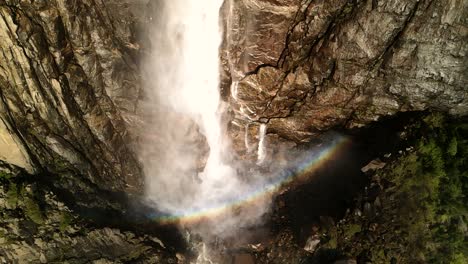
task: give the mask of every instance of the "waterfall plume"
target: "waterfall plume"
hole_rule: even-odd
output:
[[[242,209],[234,204],[258,187],[243,181],[229,160],[231,156],[225,134],[225,124],[220,120],[224,108],[220,96],[220,59],[219,50],[222,40],[222,32],[220,24],[220,10],[223,0],[215,0],[207,1],[202,4],[197,0],[158,1],[157,13],[152,16],[153,24],[151,32],[152,52],[146,63],[148,99],[145,104],[151,113],[145,133],[150,134],[143,141],[140,147],[140,156],[143,163],[146,177],[146,198],[159,212],[153,216],[158,219],[179,221],[182,225],[197,219],[196,231],[206,235],[225,236],[239,227],[255,223],[265,211],[267,199],[257,200],[258,206],[248,209]]]

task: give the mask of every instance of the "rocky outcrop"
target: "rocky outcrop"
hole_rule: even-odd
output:
[[[466,58],[467,25],[466,16],[468,8],[465,1],[452,0],[444,4],[434,1],[317,1],[227,0],[222,9],[225,25],[225,40],[222,48],[223,66],[223,94],[233,110],[231,132],[236,151],[246,151],[245,138],[258,142],[259,123],[267,124],[268,139],[276,142],[280,139],[296,142],[307,141],[313,136],[335,127],[353,128],[402,111],[434,109],[461,116],[468,113]],[[4,135],[2,145],[14,150],[0,152],[2,158],[32,170],[47,169],[63,176],[64,167],[71,173],[84,176],[75,185],[95,185],[114,191],[133,191],[141,189],[141,171],[132,147],[137,137],[132,131],[140,125],[142,112],[138,106],[142,92],[139,55],[145,42],[140,36],[140,27],[152,18],[143,14],[147,1],[96,2],[92,1],[9,1],[1,1],[0,53],[1,119],[0,133]],[[149,9],[158,7],[157,1],[150,1]]]
[[[6,174],[1,174],[0,199],[0,256],[7,262],[29,258],[37,262],[66,260],[73,262],[84,255],[99,263],[148,259],[155,263],[164,254],[156,238],[112,228],[93,228],[89,230],[75,220],[72,210],[60,201],[52,190],[63,191],[78,208],[97,208],[125,212],[123,196],[140,192],[142,188],[142,171],[134,150],[140,135],[147,112],[142,100],[146,93],[142,84],[141,58],[148,44],[140,30],[148,23],[159,7],[158,0],[127,0],[105,1],[79,0],[0,0],[0,159],[39,174],[36,178],[21,185]],[[241,155],[254,154],[261,137],[269,154],[274,147],[290,149],[297,143],[306,142],[330,129],[361,127],[381,118],[409,111],[436,110],[459,116],[468,115],[467,81],[468,2],[456,0],[441,1],[421,0],[307,0],[226,0],[222,9],[225,28],[225,40],[221,49],[222,63],[222,94],[230,109],[226,117],[230,123],[229,130],[234,150]],[[285,245],[291,259],[308,258],[310,254],[293,244],[293,235],[284,233],[276,239],[280,246]],[[273,247],[259,254],[266,262],[281,253]],[[35,191],[50,184],[50,191]],[[154,143],[161,139],[149,132]],[[195,131],[196,143],[203,141]],[[137,257],[130,252],[142,252]],[[207,147],[198,147],[208,153]],[[165,256],[172,261],[174,256]]]
[[[408,116],[408,120],[395,120],[396,124],[406,123],[399,128],[387,129],[392,131],[399,139],[399,144],[389,144],[390,140],[384,145],[393,147],[373,155],[379,157],[379,161],[373,160],[361,168],[369,180],[359,190],[345,200],[350,202],[348,206],[328,211],[323,209],[329,206],[345,192],[339,187],[346,178],[353,177],[345,186],[352,185],[358,178],[351,176],[354,169],[348,168],[340,173],[342,180],[332,179],[333,190],[328,190],[317,181],[318,174],[310,185],[303,185],[301,191],[277,195],[274,207],[272,219],[276,219],[278,230],[272,239],[262,241],[249,251],[257,258],[257,263],[406,263],[468,262],[464,242],[468,233],[466,214],[467,204],[465,195],[468,186],[462,183],[468,174],[467,167],[468,148],[466,119],[458,119],[438,113]],[[347,159],[339,158],[333,162],[334,169],[341,167],[337,161],[355,159],[359,156],[355,153]],[[327,179],[334,176],[333,170],[329,168],[324,173]],[[326,194],[333,193],[325,200],[319,201],[320,192]],[[365,136],[380,134],[377,129]],[[341,210],[342,214],[332,215]],[[303,217],[307,221],[299,221]],[[382,138],[392,138],[388,135]]]
[[[446,2],[413,0],[409,1],[348,1],[344,0],[302,1],[244,0],[240,1],[226,1],[224,8],[226,29],[226,36],[223,48],[224,92],[235,113],[234,135],[244,133],[247,124],[258,127],[258,123],[268,123],[268,133],[298,142],[307,141],[313,136],[335,127],[346,128],[359,127],[386,116],[405,111],[417,111],[430,109],[448,112],[454,115],[468,115],[467,67],[468,13],[468,2],[452,0]]]
[[[157,237],[149,235],[138,235],[133,232],[109,227],[97,227],[91,223],[84,220],[61,201],[56,194],[46,186],[31,181],[33,176],[14,166],[9,166],[0,162],[0,262],[5,263],[177,263],[177,259],[163,243]]]
[[[0,1],[0,133],[0,158],[36,172],[46,170],[58,175],[52,182],[72,191],[85,193],[96,187],[115,192],[121,191],[134,192],[141,189],[142,181],[140,167],[130,145],[128,124],[133,123],[141,87],[138,66],[139,45],[137,40],[138,24],[143,21],[139,10],[147,4],[142,1],[14,1]]]
[[[32,172],[32,166],[28,158],[28,154],[25,148],[22,143],[16,135],[8,129],[5,123],[0,119],[0,160],[7,161],[10,163],[24,168],[31,172]]]

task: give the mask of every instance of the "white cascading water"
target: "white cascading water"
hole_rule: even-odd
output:
[[[267,125],[265,124],[261,124],[259,130],[259,140],[257,154],[257,164],[260,165],[265,161],[266,157],[266,147],[265,138],[267,129]]]
[[[154,112],[153,123],[148,125],[146,133],[151,134],[150,140],[145,140],[141,146],[140,156],[143,161],[147,182],[147,199],[155,204],[157,209],[167,214],[182,218],[196,214],[201,215],[206,211],[210,212],[217,208],[223,208],[245,195],[253,188],[240,180],[235,169],[225,162],[224,157],[229,156],[224,130],[220,117],[220,63],[219,48],[222,41],[222,34],[220,26],[220,10],[223,0],[211,0],[202,2],[198,0],[169,0],[158,2],[158,11],[153,18],[154,26],[152,30],[152,56],[148,60],[149,109]],[[201,156],[196,153],[200,148],[196,138],[197,130],[204,135],[209,146],[209,156],[201,174],[196,170]],[[246,221],[247,217],[239,216],[237,210],[237,217],[226,217],[215,226],[209,227],[209,231],[217,235],[226,231],[231,226],[240,226],[238,221]],[[249,217],[255,218],[262,214],[263,210],[259,209]]]
[[[258,223],[269,207],[271,196],[283,182],[287,182],[292,175],[288,169],[281,173],[268,175],[252,168],[246,169],[242,179],[230,164],[228,142],[225,137],[225,128],[221,119],[222,109],[220,97],[220,57],[219,50],[222,39],[220,24],[220,9],[224,0],[155,0],[157,12],[152,17],[153,25],[151,37],[152,52],[146,64],[147,82],[147,101],[140,106],[141,112],[148,113],[147,123],[143,124],[139,155],[144,167],[147,188],[146,193],[149,202],[156,209],[149,214],[159,220],[179,223],[189,230],[186,234],[197,233],[202,236],[201,248],[199,241],[189,241],[199,249],[197,264],[215,263],[210,259],[210,249],[205,244],[205,237],[214,242],[218,238],[239,236],[239,228],[248,227]],[[257,147],[257,165],[265,167],[270,165],[279,171],[289,166],[286,162],[274,165],[268,164],[267,131],[267,124],[259,124],[254,111],[245,105],[241,105],[240,110],[245,127],[245,135],[244,142],[249,153]],[[301,164],[299,172],[314,169],[334,151],[339,142],[313,155],[306,153],[302,159],[308,160],[306,165]],[[249,137],[249,127],[258,125],[258,146]],[[234,100],[238,100],[238,83],[235,79],[230,90]],[[231,8],[234,0],[226,0]],[[206,162],[202,159],[209,153]],[[295,164],[294,157],[291,164]],[[210,149],[204,149],[208,145]]]

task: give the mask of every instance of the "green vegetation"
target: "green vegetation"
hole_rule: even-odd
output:
[[[421,137],[417,140],[415,151],[401,158],[398,163],[388,175],[390,180],[397,185],[394,188],[396,197],[401,204],[398,213],[403,230],[407,235],[408,251],[414,253],[413,257],[415,261],[426,261],[432,263],[468,263],[468,249],[466,223],[468,215],[468,200],[466,194],[468,190],[468,138],[463,136],[468,135],[468,130],[465,124],[459,124],[448,121],[442,114],[431,114],[424,119],[420,127]]]
[[[335,229],[334,227],[327,231],[328,235],[328,239],[326,243],[324,245],[325,248],[330,249],[336,249],[337,247],[337,242],[338,236],[336,228]]]
[[[41,211],[39,206],[35,200],[28,196],[24,196],[23,199],[24,205],[24,211],[25,215],[38,225],[42,225],[44,223],[44,219]]]
[[[60,221],[59,225],[59,229],[62,233],[66,231],[68,227],[72,224],[73,220],[73,215],[72,217],[71,213],[65,211],[61,213]]]
[[[130,262],[134,261],[141,257],[146,252],[151,248],[145,246],[141,246],[136,248],[135,248],[127,255],[123,256],[121,260],[127,263]]]
[[[353,237],[353,236],[361,231],[361,226],[358,224],[352,224],[348,226],[344,232],[344,237]]]
[[[464,122],[449,120],[442,114],[430,114],[422,119],[413,123],[407,130],[409,144],[414,148],[404,152],[375,175],[373,184],[381,189],[378,195],[379,203],[364,197],[357,207],[362,209],[364,202],[370,203],[376,213],[364,214],[349,213],[337,226],[337,232],[327,232],[323,247],[328,248],[337,241],[336,249],[344,255],[373,263],[422,263],[455,264],[468,263],[468,153],[468,125]]]
[[[13,207],[14,207],[17,205],[18,199],[18,189],[16,184],[12,182],[10,182],[6,195],[6,200],[9,205]]]
[[[6,181],[10,180],[13,176],[14,175],[1,171],[0,172],[0,180]]]
[[[0,178],[1,182],[6,188],[5,199],[6,197],[6,203],[12,208],[21,209],[26,217],[27,217],[37,224],[40,225],[44,224],[44,217],[40,207],[37,202],[33,197],[33,193],[27,190],[20,181],[12,175],[0,171]]]

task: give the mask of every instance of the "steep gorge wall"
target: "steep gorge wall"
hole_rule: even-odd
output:
[[[113,191],[133,191],[141,189],[140,167],[134,154],[129,147],[130,137],[129,128],[134,121],[141,84],[138,62],[139,45],[137,41],[138,23],[144,22],[140,12],[146,4],[141,1],[0,1],[0,121],[0,134],[10,133],[12,137],[4,136],[0,157],[5,157],[8,161],[37,172],[45,169],[58,174],[70,173],[83,176],[69,178],[65,184],[72,189],[84,189],[83,184]]]
[[[149,48],[143,29],[150,24],[161,0],[0,0],[0,159],[38,173],[35,177],[22,173],[1,173],[11,167],[0,162],[0,243],[8,243],[0,254],[8,261],[22,261],[21,257],[42,261],[83,259],[83,262],[106,259],[110,262],[139,259],[143,263],[154,263],[162,258],[174,263],[175,258],[158,245],[158,239],[112,228],[89,228],[87,224],[63,221],[74,208],[62,205],[61,191],[70,192],[74,207],[94,207],[124,211],[121,201],[108,193],[137,193],[142,190],[143,178],[135,150],[140,136],[145,138],[144,124],[148,115],[144,102],[144,74],[140,66]],[[466,85],[468,80],[468,1],[460,0],[435,1],[369,0],[226,0],[224,6],[225,41],[221,49],[223,71],[222,96],[229,104],[230,133],[237,153],[255,159],[254,149],[258,143],[261,124],[267,124],[266,141],[272,149],[282,142],[288,146],[307,141],[330,129],[359,127],[383,117],[406,111],[435,110],[461,116],[468,114],[468,98]],[[303,253],[292,240],[285,244]],[[75,242],[78,250],[63,246]],[[203,62],[195,62],[196,66],[203,67]],[[111,255],[101,255],[103,250]]]
[[[237,153],[247,153],[244,134],[254,142],[258,142],[259,124],[267,124],[267,142],[304,142],[324,131],[334,128],[352,128],[403,111],[438,110],[461,116],[468,114],[467,80],[468,2],[459,0],[439,1],[403,1],[287,0],[226,0],[224,7],[225,40],[221,50],[223,72],[222,95],[232,108],[230,131]],[[140,106],[145,93],[142,83],[141,59],[148,44],[141,31],[152,17],[144,15],[144,9],[158,10],[158,1],[102,1],[80,0],[28,1],[0,0],[0,136],[0,158],[35,171],[47,170],[63,177],[54,181],[71,190],[86,192],[94,188],[116,191],[134,192],[142,189],[141,169],[134,150],[145,111]]]
[[[443,1],[396,0],[386,1],[369,1],[321,0],[315,1],[234,0],[225,2],[227,32],[223,49],[224,85],[225,98],[229,100],[234,111],[233,137],[241,140],[245,125],[256,127],[261,123],[267,124],[271,142],[277,142],[274,135],[295,142],[307,141],[325,131],[335,128],[351,128],[364,126],[383,117],[406,111],[436,110],[458,115],[468,115],[468,62],[467,58],[468,46],[468,2],[455,0]],[[248,128],[251,138],[255,138],[258,128]]]

